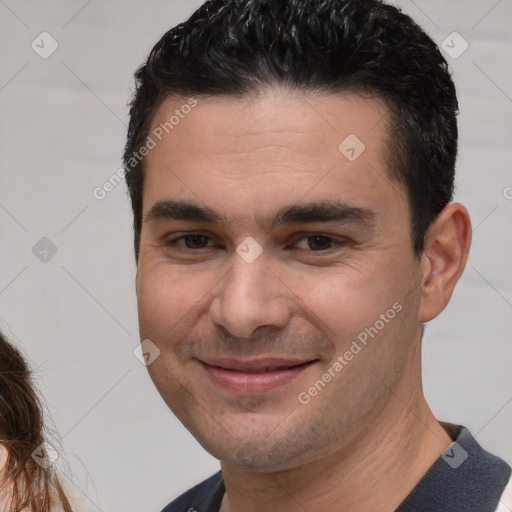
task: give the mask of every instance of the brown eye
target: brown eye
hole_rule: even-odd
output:
[[[308,247],[314,251],[319,250],[323,250],[330,249],[333,245],[333,239],[329,237],[320,235],[313,235],[308,237]]]
[[[294,248],[300,250],[304,254],[308,254],[318,253],[318,256],[327,255],[344,248],[350,241],[345,237],[339,236],[336,237],[324,234],[314,233],[306,233],[298,240],[293,244]]]
[[[208,241],[208,237],[200,234],[192,234],[190,235],[186,235],[181,238],[185,241],[186,247],[190,249],[194,249],[206,247]]]

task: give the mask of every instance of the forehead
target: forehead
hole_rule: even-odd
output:
[[[174,97],[165,101],[156,112],[149,131],[156,144],[145,159],[146,177],[144,189],[144,212],[148,211],[156,201],[181,196],[208,204],[219,204],[226,212],[229,208],[229,196],[243,197],[248,210],[264,210],[279,203],[298,201],[307,194],[309,199],[319,198],[380,205],[385,209],[386,203],[405,202],[403,188],[389,178],[386,162],[387,150],[388,111],[383,100],[365,97],[354,93],[317,95],[274,89],[239,98],[229,96],[202,98]]]
[[[369,150],[374,149],[379,136],[385,135],[388,110],[383,101],[376,97],[364,97],[355,93],[321,95],[296,92],[275,88],[262,90],[250,95],[241,97],[219,96],[205,98],[175,97],[168,98],[158,109],[151,124],[150,132],[164,127],[163,146],[174,141],[180,144],[186,140],[187,145],[183,148],[199,153],[221,154],[233,149],[231,145],[235,139],[239,151],[249,151],[271,137],[293,142],[286,134],[293,134],[303,153],[312,150],[316,154],[319,142],[330,146],[337,140],[341,141],[344,135],[353,134],[364,140]],[[198,105],[192,108],[187,106],[193,101]]]

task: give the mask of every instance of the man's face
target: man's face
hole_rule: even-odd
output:
[[[137,290],[141,339],[150,339],[161,353],[147,368],[165,402],[198,440],[214,457],[256,470],[269,471],[290,468],[346,447],[396,401],[394,394],[410,376],[408,372],[416,364],[421,325],[417,317],[421,299],[421,272],[412,250],[408,204],[404,188],[389,178],[385,163],[387,111],[382,102],[352,94],[316,96],[273,90],[252,98],[217,97],[199,100],[195,108],[182,108],[189,98],[168,99],[157,112],[149,134],[180,111],[180,119],[147,155]],[[192,215],[205,207],[222,221]],[[165,201],[192,203],[197,209],[179,209]]]

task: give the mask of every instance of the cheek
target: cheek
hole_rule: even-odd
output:
[[[396,300],[393,296],[394,287],[378,280],[371,275],[345,268],[341,271],[328,273],[324,276],[303,280],[303,289],[301,293],[305,305],[304,314],[309,310],[317,319],[312,321],[325,325],[326,333],[331,339],[337,338],[342,344],[355,337],[364,329],[379,319],[379,315],[386,312]]]
[[[219,278],[220,273],[210,269],[202,269],[182,266],[178,268],[167,263],[156,262],[142,266],[138,270],[136,284],[140,339],[149,339],[159,347],[164,357],[158,359],[159,363],[165,362],[169,369],[177,364],[186,364],[188,359],[187,350],[189,343],[183,343],[193,333],[205,336],[210,334],[209,308],[214,297],[222,288],[222,277]]]
[[[169,336],[172,330],[179,329],[181,324],[190,321],[189,317],[197,303],[204,293],[204,280],[199,280],[199,275],[191,276],[165,266],[151,266],[147,265],[137,271],[137,298],[141,335],[151,338],[152,335],[159,340],[169,332]]]

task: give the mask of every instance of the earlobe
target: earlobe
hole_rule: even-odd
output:
[[[432,224],[426,236],[425,247],[421,262],[422,274],[422,295],[419,313],[419,321],[426,322],[431,320],[441,313],[448,303],[451,297],[456,284],[462,274],[465,267],[471,243],[471,221],[467,210],[461,203],[452,203],[445,207]]]

